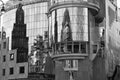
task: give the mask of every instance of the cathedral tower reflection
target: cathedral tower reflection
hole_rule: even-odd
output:
[[[22,8],[22,4],[19,4],[19,5],[16,12],[16,23],[15,21],[12,33],[12,49],[17,49],[17,62],[19,63],[20,62],[24,62],[28,61],[28,57],[27,59],[28,53],[28,37],[26,37],[26,24],[24,22],[24,10]]]

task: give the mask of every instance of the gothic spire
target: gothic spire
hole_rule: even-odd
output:
[[[23,4],[19,3],[16,13],[16,24],[24,24],[24,10],[22,9],[22,5]]]

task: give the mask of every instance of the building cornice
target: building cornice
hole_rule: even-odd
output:
[[[64,53],[62,54],[57,54],[52,56],[52,59],[55,60],[68,60],[72,59],[72,60],[85,59],[85,57],[88,57],[88,54],[82,53],[84,54],[78,53]]]
[[[89,8],[95,10],[95,12],[98,12],[100,9],[99,5],[91,2],[83,1],[81,2],[64,2],[56,3],[49,8],[49,13],[50,13],[55,10],[57,9],[69,7],[76,7]]]

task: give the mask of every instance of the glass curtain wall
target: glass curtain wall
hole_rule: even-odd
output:
[[[26,35],[29,39],[29,46],[28,44],[29,48],[29,54],[31,50],[31,46],[32,47],[35,40],[38,35],[43,36],[44,40],[45,38],[44,36],[46,31],[48,31],[48,22],[46,14],[48,9],[47,9],[48,7],[48,3],[46,2],[42,2],[40,3],[30,4],[23,6],[25,17],[25,23],[27,27],[27,35]],[[6,13],[1,16],[1,26],[4,27],[4,28],[6,32],[7,38],[8,36],[10,40],[9,41],[10,45],[9,43],[9,48],[11,51],[11,42],[12,44],[11,36],[12,36],[11,32],[12,32],[15,21],[15,15],[16,9],[13,9],[6,12]]]
[[[61,55],[63,54],[69,57],[68,54],[70,55],[79,54],[87,54],[88,52],[88,8],[82,7],[78,7],[68,6],[71,5],[75,5],[71,3],[76,3],[86,1],[88,0],[51,0],[50,3],[52,9],[54,9],[56,10],[51,11],[51,16],[49,18],[49,39],[50,44],[53,48],[53,56],[57,55]],[[62,61],[64,67],[64,71],[69,71],[74,70],[74,71],[78,70],[78,62],[79,60],[74,59],[70,59],[66,58],[66,59]],[[61,6],[65,8],[58,8],[59,6],[56,5],[62,4],[60,5],[64,4],[65,3],[69,5],[66,7],[63,6],[65,5]],[[56,7],[57,9],[55,9]]]
[[[61,8],[56,10],[51,13],[51,17],[49,18],[50,20],[49,24],[50,28],[49,30],[50,34],[49,34],[50,36],[51,44],[55,42],[56,44],[56,50],[59,54],[59,50],[61,53],[61,51],[65,52],[66,51],[65,49],[67,48],[67,51],[74,53],[86,53],[87,48],[88,44],[87,45],[88,39],[88,10],[87,8],[73,7],[69,7],[67,8]],[[57,43],[56,41],[55,39],[57,39]],[[57,24],[57,25],[54,24],[58,23]],[[66,48],[65,46],[66,44]]]

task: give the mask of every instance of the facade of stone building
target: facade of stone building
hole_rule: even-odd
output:
[[[21,63],[17,63],[17,49],[10,50],[8,49],[9,45],[8,47],[9,42],[9,38],[4,37],[3,40],[1,37],[0,46],[1,44],[0,59],[0,79],[2,80],[6,80],[20,78],[24,78],[22,77],[27,78],[28,74],[28,62]]]

